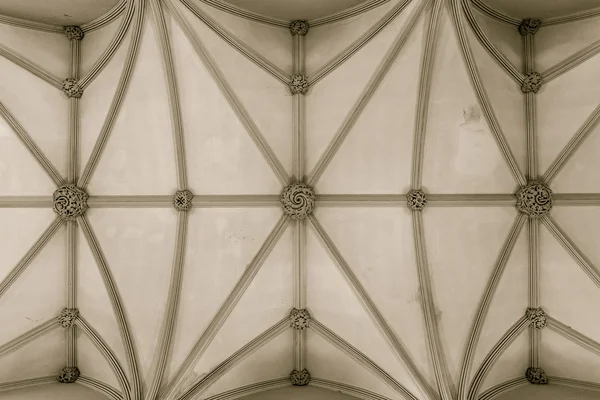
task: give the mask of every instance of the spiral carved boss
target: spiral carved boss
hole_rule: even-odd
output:
[[[316,200],[313,188],[303,183],[294,183],[287,186],[282,192],[280,198],[284,213],[294,219],[303,219],[312,213],[315,205],[315,200]]]
[[[62,218],[66,220],[73,220],[84,214],[88,207],[87,202],[88,196],[86,192],[74,185],[68,184],[60,187],[53,193],[53,210]]]
[[[546,215],[552,209],[553,201],[553,197],[551,189],[545,184],[538,182],[533,182],[524,186],[516,193],[517,201],[516,205],[517,209],[531,217],[540,217]]]

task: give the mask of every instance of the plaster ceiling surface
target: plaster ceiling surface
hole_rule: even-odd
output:
[[[307,20],[331,15],[360,4],[369,2],[369,0],[331,0],[326,2],[318,0],[224,0],[224,2],[229,3],[235,6],[263,15],[286,20],[304,19]]]
[[[43,23],[59,25],[79,25],[93,20],[105,14],[119,2],[119,0],[54,0],[50,1],[46,0],[2,0],[0,3],[0,14]]]
[[[213,0],[129,0],[80,30],[0,17],[0,388],[3,398],[75,397],[79,388],[113,400],[231,400],[239,398],[471,400],[581,394],[581,398],[600,391],[600,325],[589,309],[600,302],[600,251],[595,239],[600,235],[599,128],[600,17],[595,13],[525,24],[466,0],[393,0],[351,9],[304,23],[259,16]],[[74,382],[75,392],[55,381]]]
[[[525,1],[513,0],[483,0],[484,3],[505,14],[511,16],[518,18],[527,18],[531,17],[544,18],[556,17],[583,12],[600,7],[600,1],[596,0],[579,0],[575,1],[569,0],[554,0],[550,1],[544,0],[529,0]]]

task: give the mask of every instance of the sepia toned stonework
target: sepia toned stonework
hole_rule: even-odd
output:
[[[290,31],[292,35],[298,35],[305,36],[308,32],[309,28],[309,24],[307,21],[301,20],[295,20],[290,23]]]
[[[78,379],[80,375],[80,370],[76,367],[64,367],[59,374],[57,380],[61,383],[74,383]]]
[[[536,93],[540,90],[542,83],[542,76],[536,72],[531,73],[527,74],[522,84],[521,89],[522,93]]]
[[[310,380],[310,375],[307,369],[303,369],[302,371],[294,370],[291,372],[290,377],[290,382],[295,386],[305,386],[309,384]]]
[[[299,309],[293,308],[290,313],[290,326],[297,330],[303,330],[309,327],[310,319],[310,315],[306,309]]]
[[[426,205],[428,200],[426,193],[419,189],[417,190],[411,190],[406,194],[408,208],[413,211],[422,211]]]
[[[68,40],[82,40],[84,37],[84,33],[82,29],[78,26],[71,25],[69,26],[65,26],[64,28],[65,34]]]
[[[178,190],[175,194],[173,198],[173,202],[174,208],[178,211],[189,211],[192,207],[192,201],[194,196],[192,192],[188,190]]]
[[[284,213],[294,219],[304,219],[311,214],[315,206],[316,197],[313,188],[303,183],[293,183],[284,188],[280,196],[280,199]]]
[[[60,186],[53,194],[53,211],[65,220],[73,220],[85,213],[88,208],[87,201],[88,197],[89,197],[85,191],[71,184]]]
[[[79,315],[79,313],[78,309],[74,308],[64,308],[58,318],[58,321],[60,325],[64,328],[69,328],[73,326],[75,322]]]
[[[527,380],[532,384],[539,385],[544,385],[548,383],[548,380],[545,371],[541,368],[531,367],[529,368],[528,368],[525,375]]]
[[[540,217],[549,213],[553,205],[553,195],[551,189],[546,184],[539,182],[531,182],[524,186],[516,193],[517,201],[516,205],[517,209],[531,217]]]
[[[62,85],[62,89],[66,96],[70,98],[81,98],[83,93],[83,90],[79,85],[78,81],[72,78],[68,78],[63,81]]]

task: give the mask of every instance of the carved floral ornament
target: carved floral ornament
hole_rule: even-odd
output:
[[[523,19],[518,29],[520,34],[523,36],[530,34],[534,35],[539,29],[541,25],[541,21],[537,19],[527,18],[528,19]]]
[[[316,197],[313,188],[303,183],[293,183],[285,187],[280,196],[280,199],[284,213],[294,219],[304,219],[311,214],[315,206]]]
[[[83,93],[83,89],[79,85],[78,81],[72,78],[68,78],[63,81],[62,85],[62,89],[66,96],[70,98],[81,98]]]
[[[528,308],[526,312],[526,316],[530,322],[530,326],[537,329],[543,329],[547,324],[547,316],[544,310],[540,308]]]
[[[175,194],[173,198],[173,205],[177,211],[189,211],[192,206],[192,200],[194,196],[192,192],[188,190],[178,190]]]
[[[303,330],[309,327],[310,319],[311,319],[310,315],[306,309],[297,309],[295,308],[291,310],[289,318],[290,318],[290,326],[297,330]]]
[[[291,77],[291,78],[289,86],[292,94],[305,94],[308,90],[308,81],[306,77],[302,74],[296,74]]]
[[[57,378],[58,382],[63,383],[73,383],[78,379],[80,375],[80,370],[76,367],[66,367],[62,369]]]
[[[290,23],[290,31],[292,35],[298,35],[305,36],[308,32],[309,28],[309,24],[307,21],[303,20],[295,20]]]
[[[63,220],[73,220],[82,215],[83,215],[88,208],[87,201],[88,197],[89,197],[85,191],[71,184],[60,186],[53,194],[53,209]]]
[[[548,384],[548,380],[545,372],[542,368],[532,367],[531,367],[526,370],[526,375],[525,373],[526,378],[531,384],[542,385]]]
[[[426,194],[422,190],[418,189],[413,189],[408,192],[406,196],[407,200],[407,205],[410,210],[415,211],[422,211],[426,205],[428,200]]]
[[[79,313],[78,309],[74,308],[64,308],[58,318],[58,321],[61,326],[65,328],[69,328],[73,326],[75,322],[79,315]]]
[[[551,189],[546,184],[539,182],[531,182],[524,186],[516,193],[517,201],[516,206],[519,211],[526,214],[530,217],[540,217],[549,213],[552,208],[553,202],[553,195]]]
[[[82,40],[84,37],[84,33],[82,29],[78,26],[70,25],[72,26],[65,26],[64,29],[65,34],[68,40]]]
[[[532,93],[530,92],[536,93],[540,90],[542,83],[542,76],[536,72],[531,73],[527,74],[522,84],[521,89],[522,93]]]
[[[290,382],[295,386],[305,386],[309,384],[310,380],[310,374],[307,369],[303,369],[302,371],[294,370],[290,373]]]

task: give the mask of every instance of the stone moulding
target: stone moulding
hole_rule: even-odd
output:
[[[540,329],[544,328],[547,324],[547,315],[542,308],[528,308],[526,312],[526,316],[530,322],[530,326],[536,329]]]
[[[81,27],[73,25],[69,25],[71,26],[65,26],[64,28],[65,36],[66,36],[68,40],[82,40],[84,37],[84,33]]]
[[[540,89],[542,85],[542,75],[536,72],[532,72],[526,75],[521,86],[521,91],[524,93],[537,93]]]
[[[526,370],[525,378],[532,384],[539,385],[543,385],[548,384],[548,379],[545,372],[542,368],[536,367],[531,367]]]
[[[305,75],[301,74],[294,74],[291,78],[289,85],[291,93],[295,95],[296,94],[306,94],[309,86],[308,81]]]
[[[535,218],[544,216],[549,213],[553,205],[553,194],[551,189],[545,184],[541,182],[530,182],[521,188],[516,194],[517,199],[516,206],[519,211],[526,214],[530,217]]]
[[[524,18],[518,28],[519,32],[522,36],[524,36],[528,34],[534,35],[539,29],[541,25],[541,21],[537,19],[529,18],[525,19]]]
[[[308,21],[302,20],[296,20],[291,22],[289,27],[290,31],[293,36],[298,35],[304,36],[308,33],[309,29],[309,25]]]
[[[72,78],[66,78],[62,84],[62,89],[66,96],[70,98],[82,98],[83,90],[79,83],[76,79]]]
[[[413,211],[422,211],[427,204],[428,199],[426,193],[419,189],[413,189],[408,192],[406,196],[408,208]]]
[[[74,308],[64,308],[58,317],[58,321],[60,325],[64,328],[69,328],[73,326],[75,322],[79,315],[79,313],[78,309]]]
[[[174,208],[178,211],[189,211],[192,207],[192,200],[194,196],[192,192],[188,190],[178,190],[175,194],[173,198],[173,204]]]
[[[303,369],[302,371],[294,370],[290,373],[290,382],[295,386],[305,386],[309,384],[310,380],[310,374],[307,369]]]
[[[303,183],[293,183],[285,187],[280,196],[280,200],[283,208],[284,213],[293,219],[305,219],[311,214],[314,209],[316,199],[314,191],[312,187]]]
[[[309,312],[305,309],[297,309],[295,308],[291,310],[289,317],[290,319],[290,326],[297,330],[303,330],[309,327],[310,322],[311,318]]]
[[[59,374],[57,378],[58,382],[63,383],[73,383],[78,379],[80,375],[80,370],[76,367],[64,367]]]
[[[88,208],[87,201],[89,197],[85,191],[72,184],[68,184],[60,187],[53,193],[53,211],[57,214],[64,220],[73,220],[85,213]]]

